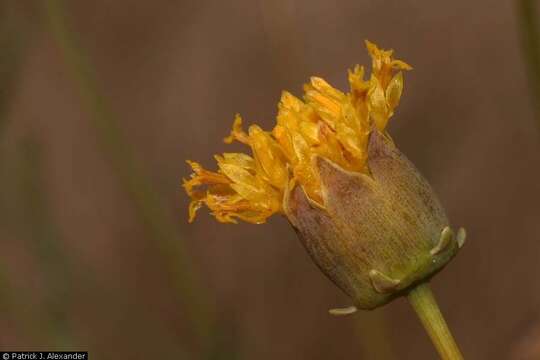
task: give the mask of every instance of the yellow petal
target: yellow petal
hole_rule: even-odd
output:
[[[221,172],[225,175],[231,180],[231,187],[233,187],[232,185],[242,185],[244,189],[249,189],[250,194],[256,193],[262,191],[257,188],[257,181],[255,176],[245,169],[239,166],[233,164],[221,163],[219,165]],[[246,196],[243,197],[247,198]]]
[[[255,163],[254,159],[250,156],[246,154],[240,153],[223,153],[221,157],[217,155],[215,157],[220,163],[220,161],[224,163],[235,164],[240,167],[251,170],[255,170]]]
[[[386,100],[388,105],[390,109],[396,108],[399,103],[400,98],[403,90],[403,77],[402,72],[398,72],[392,79],[389,84],[386,90]]]
[[[256,159],[264,172],[263,176],[273,185],[280,189],[284,189],[288,181],[288,175],[281,150],[274,139],[266,132],[256,125],[252,125],[249,129],[250,144]]]
[[[369,97],[370,95],[369,103],[372,110],[382,110],[386,108],[386,99],[384,90],[379,81],[375,78],[373,79],[372,79],[374,84],[372,88],[370,90]]]
[[[280,109],[281,107],[283,108],[293,110],[299,113],[304,105],[302,101],[288,92],[283,90],[279,105]]]
[[[411,70],[414,68],[408,64],[400,60],[393,60],[391,63],[392,68],[398,70]]]
[[[299,131],[302,135],[304,139],[308,142],[310,146],[316,145],[320,143],[319,132],[319,124],[313,122],[309,122],[305,121],[300,123],[300,127]]]
[[[297,165],[294,168],[294,173],[299,182],[304,186],[305,190],[312,200],[322,202],[320,190],[320,180],[317,169],[313,166],[312,155],[309,146],[300,134],[293,134],[292,138],[295,151],[298,161]]]
[[[240,115],[236,113],[235,118],[233,123],[233,127],[229,136],[223,139],[225,143],[229,144],[236,140],[242,143],[247,144],[249,143],[248,136],[242,128],[242,119]]]
[[[328,125],[334,128],[337,120],[341,113],[341,103],[345,97],[343,93],[335,89],[321,78],[313,77],[311,79],[311,83],[305,86],[305,100]]]

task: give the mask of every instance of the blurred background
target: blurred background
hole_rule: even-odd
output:
[[[265,225],[221,225],[203,211],[194,224],[187,225],[187,198],[179,184],[190,173],[184,159],[194,159],[213,169],[213,155],[227,149],[221,140],[229,132],[234,113],[240,112],[247,123],[257,122],[267,129],[272,127],[281,90],[287,89],[298,95],[310,75],[320,75],[339,88],[346,89],[346,70],[357,63],[370,65],[363,39],[397,50],[397,55],[415,68],[406,74],[404,96],[390,127],[391,137],[431,182],[445,205],[453,225],[468,228],[468,243],[456,259],[432,283],[442,309],[467,359],[540,359],[540,106],[540,60],[536,1],[398,1],[350,0],[120,1],[2,1],[0,7],[0,349],[5,350],[86,350],[95,359],[435,359],[437,354],[406,300],[398,300],[381,309],[339,318],[328,316],[327,309],[349,305],[348,298],[318,271],[283,218],[275,217]]]

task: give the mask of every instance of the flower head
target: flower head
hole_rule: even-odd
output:
[[[382,305],[443,268],[463,244],[465,233],[461,229],[455,237],[443,208],[428,183],[392,142],[385,130],[399,102],[403,89],[403,70],[410,70],[411,66],[392,57],[393,52],[380,49],[372,43],[366,42],[372,61],[371,75],[366,81],[364,67],[356,66],[348,75],[350,89],[348,94],[336,89],[321,78],[313,77],[304,87],[305,92],[302,100],[284,91],[278,106],[277,123],[271,132],[254,125],[243,131],[241,117],[237,115],[230,135],[224,142],[238,141],[250,147],[252,156],[230,152],[217,157],[218,172],[207,171],[195,162],[189,162],[194,172],[189,180],[184,180],[184,187],[192,199],[190,206],[190,222],[194,219],[198,209],[205,204],[220,222],[235,222],[239,219],[254,223],[263,223],[271,214],[280,213],[286,215],[312,259],[331,280],[354,300],[354,307],[369,309]]]
[[[284,201],[291,190],[298,186],[302,187],[309,198],[320,206],[324,207],[321,191],[321,178],[314,160],[318,157],[327,159],[346,170],[366,173],[367,149],[368,137],[373,128],[383,131],[399,102],[403,88],[403,76],[401,70],[410,70],[411,66],[392,57],[392,51],[381,50],[373,43],[365,41],[372,59],[372,74],[366,81],[364,67],[356,66],[349,74],[350,91],[345,93],[333,87],[320,77],[313,77],[305,87],[303,101],[285,90],[278,105],[277,125],[269,132],[256,125],[251,125],[247,132],[242,129],[242,117],[236,115],[230,136],[224,139],[226,143],[237,141],[250,147],[252,155],[236,153],[225,153],[216,157],[218,168],[216,172],[205,170],[196,162],[188,162],[194,171],[190,179],[184,181],[184,188],[192,199],[189,210],[190,221],[194,220],[197,210],[206,205],[219,222],[234,222],[238,219],[253,223],[263,223],[272,214],[285,212]]]

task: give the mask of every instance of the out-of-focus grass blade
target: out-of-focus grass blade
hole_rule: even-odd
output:
[[[20,23],[20,17],[16,15],[15,4],[10,1],[5,1],[0,4],[0,138],[4,132],[7,123],[7,119],[6,115],[14,93],[14,89],[19,72],[21,60],[23,56],[27,41],[27,35]]]
[[[537,126],[540,133],[540,24],[538,20],[538,0],[517,0],[517,12],[522,40],[522,46],[524,58],[528,71],[528,75],[531,91],[531,96],[535,112]]]

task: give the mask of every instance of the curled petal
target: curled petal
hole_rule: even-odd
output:
[[[240,142],[244,144],[248,144],[249,142],[249,137],[247,133],[242,129],[242,119],[240,115],[236,113],[235,118],[233,123],[233,127],[229,136],[223,139],[225,143],[229,144],[235,141],[235,140]]]
[[[399,60],[392,60],[390,64],[392,68],[392,69],[399,70],[411,70],[413,69],[412,66],[411,66],[403,61]]]

